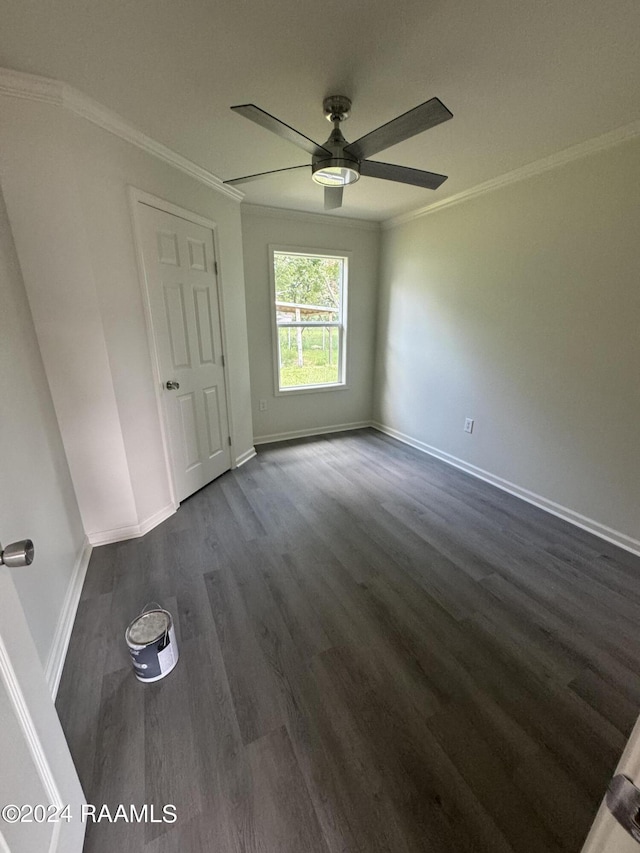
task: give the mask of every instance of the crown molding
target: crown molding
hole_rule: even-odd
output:
[[[223,183],[217,176],[148,136],[117,114],[78,90],[60,81],[8,69],[0,68],[0,95],[47,103],[63,108],[139,148],[174,167],[212,189],[238,202],[244,198],[244,193]]]
[[[169,164],[203,184],[236,201],[241,202],[245,195],[237,189],[226,184],[217,176],[145,134],[120,116],[75,88],[61,81],[0,67],[0,95],[47,103],[61,107]],[[380,221],[359,219],[281,208],[249,204],[242,204],[242,212],[251,215],[260,215],[351,227],[374,231],[391,229],[506,186],[538,175],[594,153],[640,136],[640,119],[631,123],[511,171],[432,204]]]
[[[379,231],[382,224],[376,220],[367,220],[302,211],[291,209],[245,203],[241,204],[241,214],[248,215],[302,221],[335,226],[354,228],[362,230]]]
[[[571,162],[640,136],[640,119],[629,124],[560,151],[545,158],[538,160],[444,199],[413,211],[384,220],[381,224],[382,230],[388,230],[487,193],[505,186],[533,177]]]
[[[0,67],[0,95],[51,103],[62,107],[64,99],[64,84],[54,79],[38,76]]]

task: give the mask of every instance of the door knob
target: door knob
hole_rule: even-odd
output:
[[[34,546],[31,540],[27,539],[12,543],[3,549],[0,544],[0,564],[3,564],[10,568],[30,565],[33,561],[34,555]]]
[[[175,380],[170,380],[166,382],[166,386],[165,386],[167,390],[178,390],[180,386],[179,387],[179,382]]]

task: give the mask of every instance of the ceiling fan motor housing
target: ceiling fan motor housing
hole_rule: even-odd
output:
[[[322,154],[313,156],[312,163],[312,177],[316,182],[325,186],[343,186],[354,183],[360,178],[360,165],[358,159],[343,150],[347,143],[339,127],[339,122],[348,117],[351,105],[350,100],[343,96],[333,96],[325,99],[323,103],[324,111],[327,118],[334,122],[334,128],[327,141],[321,147],[331,153],[331,157],[326,157]]]

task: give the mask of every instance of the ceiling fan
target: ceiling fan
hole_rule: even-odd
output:
[[[232,110],[268,130],[296,145],[312,155],[311,171],[313,180],[324,187],[324,209],[329,210],[341,207],[344,186],[354,183],[362,176],[379,178],[436,190],[448,176],[412,168],[370,160],[366,158],[452,118],[453,115],[439,99],[435,97],[386,123],[352,143],[348,143],[340,129],[340,123],[350,117],[351,101],[346,96],[334,95],[323,99],[324,116],[335,126],[326,142],[320,145],[285,123],[253,104],[231,106]],[[226,184],[237,184],[255,180],[271,174],[307,168],[309,166],[295,166],[250,175],[225,181]]]

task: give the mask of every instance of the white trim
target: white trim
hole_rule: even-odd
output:
[[[86,537],[81,552],[78,558],[70,581],[67,590],[46,664],[45,671],[45,677],[51,694],[55,702],[57,694],[70,639],[83,585],[92,551],[92,547]]]
[[[11,662],[8,651],[0,635],[0,680],[4,683],[10,703],[15,713],[16,719],[24,734],[25,739],[50,803],[61,809],[64,805],[57,785],[36,729],[15,671]],[[49,850],[57,851],[62,823],[58,822],[53,829]]]
[[[252,446],[249,450],[245,451],[245,452],[235,459],[234,467],[240,467],[256,456],[256,452],[255,447]]]
[[[355,228],[370,231],[379,231],[382,225],[378,220],[359,219],[342,216],[323,214],[304,211],[245,203],[243,202],[240,209],[242,215],[249,215],[300,221],[304,221],[319,225],[321,224],[333,226]]]
[[[228,435],[230,439],[229,453],[230,457],[230,464],[232,468],[236,441],[231,390],[232,386],[230,371],[230,362],[227,329],[228,328],[223,285],[223,263],[220,250],[218,229],[210,224],[209,227],[212,231],[214,254],[217,298],[218,302],[220,331],[223,361],[223,371],[225,386],[225,399],[226,403]]]
[[[272,354],[274,393],[277,398],[303,393],[311,393],[349,389],[350,366],[349,345],[348,345],[350,278],[350,266],[353,253],[352,250],[311,248],[303,246],[268,244],[269,258],[270,306],[272,337]],[[342,268],[339,333],[340,381],[329,384],[302,386],[280,388],[279,337],[279,330],[275,308],[276,302],[275,253],[334,259],[341,259],[343,263]]]
[[[460,203],[500,188],[529,178],[640,136],[640,119],[631,123],[599,136],[585,141],[513,170],[456,194],[416,210],[384,220],[381,224],[383,231],[394,228],[443,209]]]
[[[244,198],[244,193],[224,183],[220,178],[145,134],[117,114],[66,83],[49,78],[24,73],[8,69],[0,68],[0,95],[48,103],[61,107],[86,120],[178,169],[201,183],[238,202]]]
[[[140,533],[137,535],[142,536],[159,525],[168,518],[172,516],[178,509],[180,505],[169,504],[149,517],[138,525]]]
[[[175,491],[171,454],[166,415],[161,391],[162,379],[158,353],[155,344],[155,335],[150,304],[150,297],[142,247],[143,243],[137,211],[139,203],[146,203],[155,198],[128,184],[127,189],[129,200],[135,252],[147,335],[147,343],[154,379],[154,391],[160,427],[160,431],[165,463],[165,468],[169,490],[169,495],[175,510],[179,506]],[[174,208],[172,204],[165,202],[166,208]],[[127,535],[123,538],[133,538]]]
[[[179,507],[172,502],[139,524],[92,533],[88,535],[88,541],[93,546],[116,543],[126,540],[143,536],[152,529],[156,527],[176,512]]]
[[[154,387],[160,422],[161,434],[171,498],[176,511],[179,505],[176,495],[168,423],[168,417],[162,392],[163,384],[160,358],[157,348],[151,308],[151,297],[142,248],[143,244],[138,217],[138,204],[143,204],[200,226],[212,231],[217,296],[222,347],[223,351],[223,369],[228,433],[231,439],[229,450],[229,465],[233,467],[234,438],[230,370],[226,332],[227,328],[222,281],[222,263],[220,257],[217,224],[213,221],[132,186],[128,185],[127,189],[133,225],[134,242],[147,334],[147,340],[154,378]]]
[[[297,386],[293,386],[275,390],[275,395],[283,397],[305,394],[311,394],[329,392],[338,392],[351,390],[349,384],[345,383],[326,383],[319,385]]]
[[[62,107],[64,99],[64,84],[54,79],[25,73],[6,68],[0,68],[0,95],[15,97],[54,104]]]
[[[215,222],[201,215],[181,207],[167,200],[137,188],[132,185],[127,185],[127,189],[130,198],[134,201],[142,203],[159,210],[211,230],[215,232],[217,226]],[[215,259],[219,262],[217,255]]]
[[[244,194],[236,188],[224,183],[220,178],[145,134],[117,114],[68,84],[54,79],[0,67],[0,95],[47,103],[63,108],[143,150],[178,169],[203,184],[236,201],[242,201]],[[354,218],[252,204],[241,204],[242,214],[274,217],[375,231],[390,229],[502,187],[542,173],[601,150],[617,145],[640,135],[640,119],[621,127],[510,171],[459,193],[426,206],[382,221]]]
[[[515,484],[403,433],[393,428],[377,422],[371,422],[371,427],[396,439],[401,442],[439,459],[444,462],[544,510],[598,537],[614,544],[640,557],[640,541],[585,516],[553,501]]]
[[[254,444],[258,445],[305,437],[316,436],[338,432],[351,431],[371,427],[372,425],[370,421],[363,421],[350,423],[334,425],[328,425],[323,427],[303,429],[262,436],[254,436]]]
[[[245,196],[240,190],[225,183],[217,176],[143,133],[127,121],[78,90],[60,81],[0,67],[0,95],[47,103],[64,108],[171,165],[198,181],[236,201],[241,201]],[[252,204],[242,204],[241,211],[249,215],[267,216],[375,231],[393,228],[442,209],[536,175],[596,152],[616,145],[640,135],[640,119],[633,122],[503,174],[457,194],[420,208],[382,221],[354,218]]]

